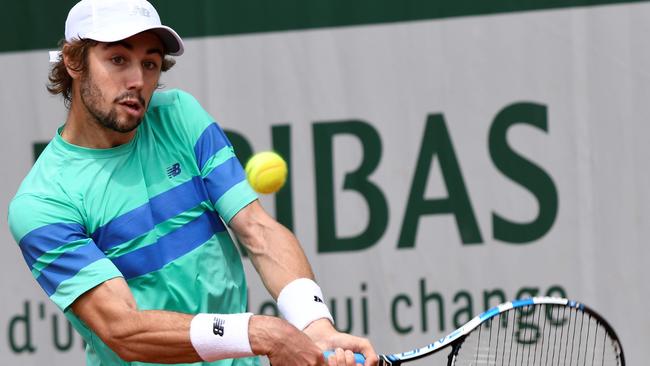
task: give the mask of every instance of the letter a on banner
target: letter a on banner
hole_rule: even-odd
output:
[[[398,248],[411,248],[415,246],[416,235],[420,218],[425,215],[446,214],[454,214],[461,239],[464,244],[474,244],[482,242],[482,238],[471,204],[443,115],[435,114],[428,117],[408,201],[406,210],[398,243]],[[438,157],[439,164],[448,194],[445,198],[428,199],[424,197],[430,169],[434,156]]]

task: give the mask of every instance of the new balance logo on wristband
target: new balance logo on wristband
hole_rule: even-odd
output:
[[[224,328],[225,320],[217,317],[215,317],[213,323],[213,333],[218,336],[223,337],[224,335]]]
[[[314,296],[314,301],[317,302],[323,303],[323,300],[319,297],[315,295]]]

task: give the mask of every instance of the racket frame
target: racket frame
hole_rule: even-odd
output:
[[[563,298],[553,297],[531,297],[504,303],[489,309],[478,315],[462,326],[444,337],[434,342],[423,347],[401,353],[391,354],[379,354],[379,366],[395,366],[425,357],[437,352],[453,344],[460,345],[462,341],[469,333],[488,320],[498,315],[513,309],[521,308],[533,305],[559,305],[577,309],[589,314],[604,326],[611,337],[620,357],[620,366],[625,366],[624,353],[618,337],[608,322],[600,315],[582,303]]]

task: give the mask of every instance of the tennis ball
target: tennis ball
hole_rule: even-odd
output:
[[[248,161],[245,168],[247,178],[253,189],[257,192],[263,194],[268,194],[277,192],[285,183],[287,175],[287,165],[283,158],[275,152],[269,151],[255,153]]]

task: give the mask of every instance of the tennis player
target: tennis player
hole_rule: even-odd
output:
[[[377,356],[368,340],[335,331],[329,311],[306,258],[295,237],[265,212],[247,182],[242,168],[221,128],[190,94],[177,90],[157,92],[161,73],[174,65],[170,56],[180,56],[184,50],[182,40],[174,30],[162,24],[155,9],[145,0],[82,0],[69,11],[60,53],[51,54],[50,93],[61,94],[70,113],[21,185],[9,208],[9,226],[35,279],[87,342],[86,355],[88,365],[138,365],[142,363],[195,363],[227,365],[258,365],[257,355],[266,355],[274,366],[354,365],[353,351],[365,354],[366,366],[377,364]],[[225,225],[239,237],[270,294],[276,299],[284,319],[246,313],[247,290],[242,263]],[[322,351],[335,348],[336,354],[325,360]]]

